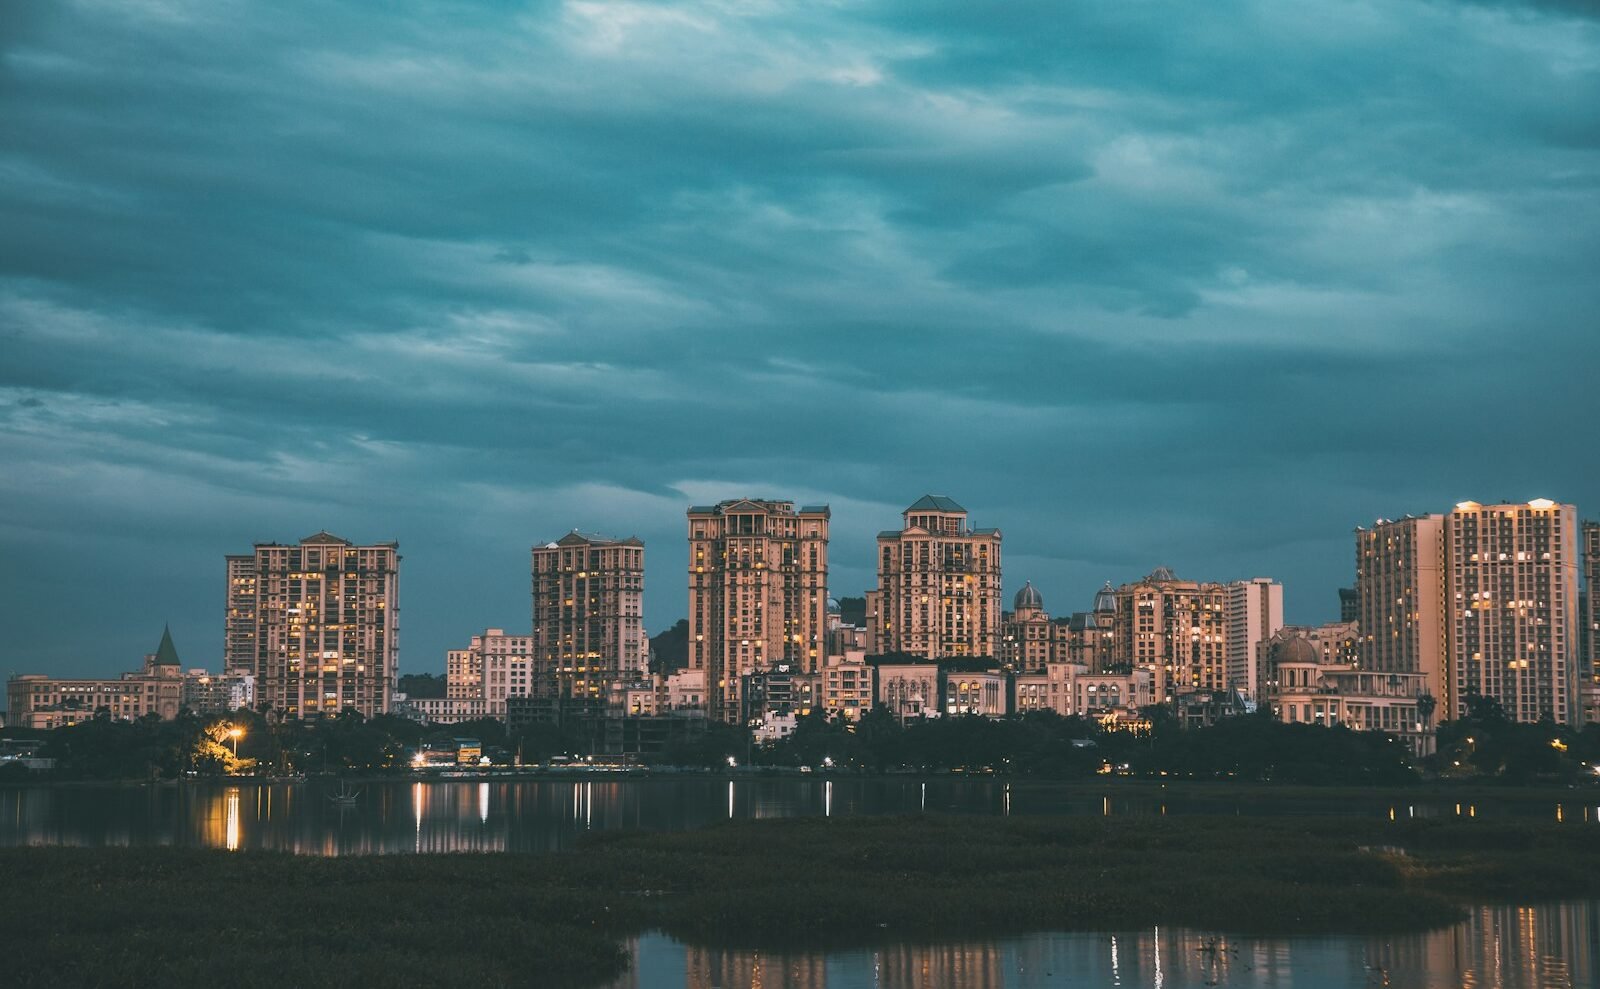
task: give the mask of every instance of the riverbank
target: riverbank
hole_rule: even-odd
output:
[[[264,786],[304,783],[350,784],[521,782],[666,782],[682,780],[832,782],[891,781],[899,783],[979,782],[1009,785],[1016,794],[1122,795],[1236,798],[1242,802],[1304,801],[1313,811],[1316,804],[1346,800],[1407,802],[1408,801],[1539,803],[1600,806],[1600,781],[1577,784],[1528,784],[1473,780],[1428,780],[1405,785],[1367,786],[1243,782],[1230,779],[1153,778],[1108,776],[1077,780],[1013,774],[981,773],[868,773],[838,770],[807,772],[766,768],[727,770],[639,768],[622,769],[562,767],[383,773],[319,774],[289,776],[211,775],[162,780],[55,779],[43,774],[0,780],[0,790],[43,789],[88,789],[123,786],[165,788],[188,786]]]
[[[1371,821],[1269,818],[979,818],[901,817],[737,822],[679,834],[599,833],[569,852],[550,855],[474,855],[325,858],[171,850],[37,848],[0,850],[8,894],[0,903],[10,985],[329,986],[357,981],[403,986],[593,985],[616,975],[626,963],[620,939],[653,928],[699,944],[817,947],[1051,930],[1137,929],[1159,924],[1253,934],[1396,933],[1451,924],[1465,903],[1600,896],[1600,849],[1583,827],[1500,821]]]

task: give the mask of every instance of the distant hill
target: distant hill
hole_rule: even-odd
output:
[[[651,668],[652,673],[670,674],[686,667],[688,660],[688,619],[679,619],[672,627],[650,638],[650,645],[654,658]]]

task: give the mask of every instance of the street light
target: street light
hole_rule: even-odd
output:
[[[238,740],[244,733],[242,729],[238,727],[233,727],[228,730],[228,735],[231,739],[234,759],[237,761],[238,757]]]

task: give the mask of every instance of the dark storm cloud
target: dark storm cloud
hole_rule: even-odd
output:
[[[526,623],[526,547],[575,527],[644,536],[651,548],[647,624],[660,628],[681,614],[681,513],[686,503],[754,493],[833,503],[836,594],[868,586],[871,535],[924,490],[949,492],[1007,535],[1008,583],[1031,577],[1058,611],[1083,606],[1102,579],[1125,580],[1164,562],[1197,577],[1282,576],[1292,618],[1323,619],[1350,573],[1348,527],[1374,516],[1438,509],[1462,497],[1555,497],[1592,505],[1596,470],[1556,424],[1589,416],[1600,227],[1600,31],[1581,3],[1217,4],[400,4],[80,2],[0,4],[0,594],[12,622],[10,667],[112,669],[129,664],[168,617],[193,663],[217,659],[222,553],[329,528],[359,540],[400,539],[406,557],[405,666],[428,669],[475,628]]]

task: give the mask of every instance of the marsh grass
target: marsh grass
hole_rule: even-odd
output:
[[[0,920],[8,945],[8,984],[18,986],[522,986],[585,986],[613,977],[627,965],[621,939],[652,928],[704,945],[811,948],[1060,930],[1124,929],[1167,924],[1251,934],[1392,933],[1438,927],[1460,918],[1464,902],[1537,901],[1600,892],[1600,845],[1585,825],[1460,821],[1373,822],[1314,818],[1032,818],[916,817],[739,822],[675,834],[596,834],[563,854],[320,858],[163,849],[12,849],[0,851]],[[1361,848],[1403,848],[1404,855]]]

